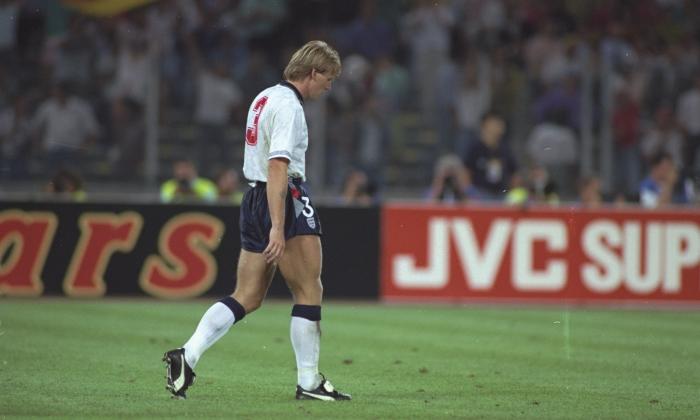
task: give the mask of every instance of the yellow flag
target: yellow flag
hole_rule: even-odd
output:
[[[62,4],[67,7],[75,10],[81,13],[98,17],[110,17],[121,13],[153,2],[155,0],[61,0]]]

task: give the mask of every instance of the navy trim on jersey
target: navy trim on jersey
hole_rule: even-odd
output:
[[[302,105],[305,103],[301,94],[295,86],[291,83],[285,80],[285,81],[280,82],[279,85],[284,86],[292,90],[295,94]]]
[[[287,151],[283,150],[279,150],[279,151],[270,152],[268,156],[268,159],[270,159],[278,157],[284,157],[291,161],[291,153]]]

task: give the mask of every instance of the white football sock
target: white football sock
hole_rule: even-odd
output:
[[[318,372],[318,366],[320,347],[320,321],[311,321],[307,319],[293,316],[291,320],[290,333],[292,345],[295,353],[298,372],[298,385],[307,390],[313,390],[320,385],[321,378]]]
[[[204,352],[224,335],[226,334],[235,321],[235,317],[231,309],[221,302],[217,302],[207,310],[201,319],[193,335],[184,345],[186,362],[193,369]]]

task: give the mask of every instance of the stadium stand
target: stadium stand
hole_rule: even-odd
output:
[[[383,199],[423,199],[438,157],[455,152],[468,163],[470,146],[480,139],[475,123],[492,110],[503,116],[507,126],[505,139],[528,186],[529,167],[542,165],[558,179],[562,201],[577,200],[579,179],[598,176],[606,202],[618,197],[638,201],[638,186],[653,154],[664,151],[678,157],[678,203],[695,203],[698,180],[698,129],[691,116],[699,106],[696,75],[700,67],[700,4],[690,1],[529,1],[499,0],[318,2],[309,0],[285,0],[94,2],[12,0],[0,2],[0,191],[4,194],[39,190],[55,171],[55,155],[43,140],[40,107],[55,86],[65,86],[72,97],[84,104],[81,113],[94,114],[98,129],[81,126],[63,134],[74,140],[87,130],[95,139],[68,146],[70,165],[78,168],[88,187],[101,192],[138,192],[157,200],[159,184],[167,178],[174,158],[187,155],[196,159],[202,174],[211,178],[223,168],[240,168],[246,107],[255,91],[280,79],[277,70],[295,45],[312,38],[323,38],[339,48],[345,70],[326,100],[306,108],[312,138],[310,171],[319,199],[337,203],[345,176],[355,168],[365,172]],[[508,189],[483,197],[504,200]]]

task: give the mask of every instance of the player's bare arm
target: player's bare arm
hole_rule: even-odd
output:
[[[263,252],[267,263],[276,263],[283,254],[285,247],[284,227],[285,225],[285,204],[287,195],[288,183],[287,175],[289,162],[285,159],[281,158],[274,158],[269,160],[267,191],[268,206],[272,225],[269,237],[269,244]]]

